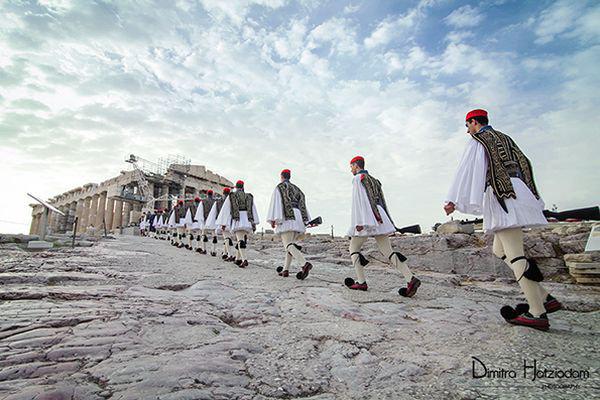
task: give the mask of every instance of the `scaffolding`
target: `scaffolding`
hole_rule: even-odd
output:
[[[162,175],[166,174],[169,167],[174,164],[178,165],[189,166],[191,165],[191,159],[187,158],[182,155],[169,155],[166,157],[162,157],[158,159],[158,163],[156,164],[158,168],[158,173]]]

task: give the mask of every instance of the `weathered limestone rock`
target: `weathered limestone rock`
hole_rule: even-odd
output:
[[[3,243],[27,243],[30,241],[39,240],[39,236],[35,235],[12,234],[0,234],[0,244]]]
[[[587,253],[580,253],[578,254],[566,254],[564,255],[564,259],[567,264],[570,262],[589,263],[591,263],[593,260],[592,254]]]
[[[473,224],[462,224],[458,221],[454,220],[442,224],[437,227],[436,233],[441,234],[446,234],[461,233],[470,234],[474,233],[475,229]]]
[[[523,358],[536,359],[539,365],[593,370],[590,378],[568,392],[571,397],[594,398],[600,379],[595,369],[600,359],[592,349],[599,339],[600,288],[544,281],[544,285],[567,309],[550,315],[551,331],[545,333],[506,324],[497,312],[503,304],[524,301],[517,284],[511,279],[496,279],[471,273],[490,268],[490,240],[477,235],[460,234],[393,238],[403,252],[414,251],[408,262],[424,283],[414,299],[398,297],[397,288],[404,283],[400,273],[385,266],[372,241],[366,243],[371,264],[366,267],[369,292],[352,292],[343,286],[343,278],[355,274],[348,260],[348,239],[311,236],[301,244],[315,267],[306,281],[279,277],[274,270],[284,259],[280,242],[251,236],[249,246],[250,266],[246,269],[145,237],[120,236],[118,240],[103,240],[89,248],[66,248],[36,253],[11,248],[12,242],[0,247],[0,398],[19,399],[241,399],[264,400],[299,398],[316,400],[353,399],[506,398],[517,392],[523,398],[539,396],[541,386],[566,382],[545,378],[535,380],[473,380],[470,376],[472,354],[497,367],[522,369]],[[455,268],[468,261],[472,270],[453,274],[424,269],[418,264],[425,259],[440,261],[436,268]],[[544,398],[565,398],[562,390],[544,389]]]

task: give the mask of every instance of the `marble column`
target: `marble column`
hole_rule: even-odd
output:
[[[89,221],[89,217],[91,205],[92,198],[90,197],[85,197],[82,209],[82,214],[78,227],[78,232],[85,232],[88,226]]]
[[[32,235],[36,235],[38,232],[39,225],[39,221],[38,214],[32,214],[32,217],[30,229],[30,234]]]
[[[90,211],[87,225],[90,226],[94,226],[97,230],[98,226],[96,224],[96,219],[98,207],[99,198],[99,194],[96,194],[92,196],[92,200],[90,206]]]
[[[77,210],[77,203],[78,202],[74,201],[69,204],[69,215],[68,213],[67,221],[66,232],[72,232],[73,224],[76,216]]]
[[[58,227],[60,214],[57,213],[53,211],[49,211],[48,218],[48,222],[47,224],[49,233],[53,234],[58,232]]]
[[[65,232],[67,223],[66,223],[68,215],[69,209],[68,205],[64,205],[60,207],[60,210],[65,214],[60,216],[59,221],[59,226],[58,230],[61,234]]]
[[[167,184],[163,184],[161,192],[161,197],[169,194],[169,185]],[[166,209],[168,206],[168,197],[165,197],[163,201],[161,203],[161,208]]]
[[[99,197],[96,218],[96,222],[95,226],[102,230],[104,227],[104,223],[106,223],[107,227],[107,231],[108,229],[108,223],[105,222],[104,217],[105,219],[106,206],[107,192],[102,192]]]
[[[83,215],[84,211],[85,199],[81,198],[77,200],[76,205],[76,217],[78,222],[77,223],[77,232],[80,232],[80,227],[82,223]]]
[[[121,227],[122,226],[122,222],[123,202],[120,200],[115,200],[114,211],[112,225],[112,229],[116,229]]]
[[[115,204],[115,200],[111,198],[107,200],[106,212],[105,217],[107,231],[110,231],[113,227],[113,219]]]
[[[128,226],[130,222],[130,218],[132,207],[132,203],[127,201],[128,202],[124,202],[123,209],[123,222],[122,226],[126,227]]]

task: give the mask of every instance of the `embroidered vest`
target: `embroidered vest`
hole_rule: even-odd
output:
[[[247,211],[248,219],[251,223],[254,223],[253,212],[253,198],[252,194],[246,193],[243,191],[236,191],[229,194],[231,205],[231,214],[233,220],[239,221],[239,215],[240,211]]]
[[[383,208],[391,219],[385,200],[383,193],[382,188],[380,181],[366,173],[361,173],[361,182],[365,188],[370,205],[373,212],[377,220],[381,221],[382,219],[377,207],[379,205]]]
[[[517,198],[510,177],[519,177],[539,200],[539,195],[534,180],[532,166],[528,159],[509,136],[490,128],[488,128],[471,136],[484,146],[488,159],[488,168],[486,172],[486,186],[491,186],[495,196],[505,212],[508,212],[505,202],[506,198]]]
[[[216,201],[217,206],[217,210],[216,208],[217,216],[220,212],[225,201],[228,196],[229,195],[225,195],[224,197],[218,198]]]
[[[208,197],[203,200],[202,199],[203,205],[203,210],[204,220],[206,221],[210,212],[211,209],[215,201],[214,197]]]
[[[304,195],[300,188],[286,180],[277,185],[279,191],[282,199],[283,207],[283,212],[285,220],[293,220],[295,217],[293,209],[297,207],[300,211],[304,222],[308,222],[308,213],[306,207]]]
[[[177,205],[175,211],[175,221],[176,223],[180,223],[185,217],[186,210],[185,206],[181,205],[182,206]]]
[[[197,220],[195,217],[198,207],[197,203],[194,202],[189,208],[191,213],[192,219],[193,222],[197,222]]]

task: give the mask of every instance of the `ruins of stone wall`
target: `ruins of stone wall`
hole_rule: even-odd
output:
[[[109,231],[135,224],[141,215],[142,203],[135,201],[129,201],[118,197],[123,186],[137,186],[137,173],[133,171],[121,171],[120,175],[104,181],[99,184],[89,183],[60,194],[47,201],[65,214],[64,216],[54,212],[50,212],[47,223],[47,233],[63,233],[72,230],[75,218],[77,218],[77,233],[83,233],[90,228],[97,232],[102,232],[104,226]],[[197,194],[202,190],[212,189],[219,192],[223,186],[233,186],[230,181],[208,170],[203,166],[193,165],[184,166],[172,165],[162,179],[158,180],[154,177],[147,177],[150,188],[150,195],[161,196],[167,194],[179,196],[184,194],[186,189],[191,190],[193,194]],[[32,208],[32,219],[30,227],[30,234],[41,234],[44,207],[39,204],[29,204]],[[158,207],[167,207],[167,200],[154,204]],[[173,191],[172,185],[179,188],[177,192]]]

